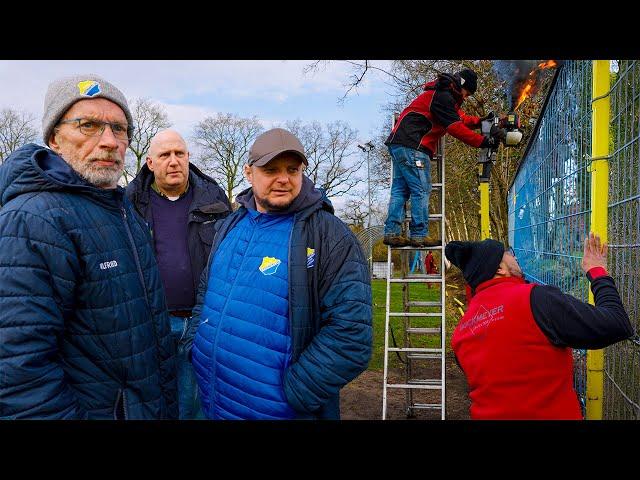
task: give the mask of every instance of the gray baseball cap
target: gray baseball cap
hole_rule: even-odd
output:
[[[308,161],[304,152],[304,148],[298,138],[290,132],[281,128],[275,128],[265,132],[257,137],[250,149],[249,154],[248,165],[263,166],[279,155],[286,152],[295,154],[299,156],[304,164],[308,166]]]
[[[105,98],[117,104],[123,111],[127,119],[129,126],[133,126],[133,119],[126,99],[122,92],[109,82],[94,74],[88,74],[64,77],[51,82],[45,96],[42,123],[43,140],[47,146],[49,138],[55,126],[70,107],[79,100],[98,98]]]

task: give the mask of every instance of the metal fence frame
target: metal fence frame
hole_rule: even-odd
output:
[[[610,89],[609,162],[609,200],[608,204],[609,272],[616,281],[624,305],[637,333],[640,319],[640,138],[640,60],[622,60],[616,62],[617,70]],[[640,342],[636,333],[636,338],[618,343],[607,348],[605,354],[605,370],[603,404],[603,419],[640,419]]]

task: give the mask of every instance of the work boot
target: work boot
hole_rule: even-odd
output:
[[[389,234],[385,234],[383,239],[383,243],[392,247],[404,247],[409,245],[409,240],[406,238],[400,235]]]
[[[433,238],[429,236],[424,237],[411,237],[409,241],[410,242],[410,246],[415,247],[422,248],[426,247],[439,246],[441,245],[441,240]]]

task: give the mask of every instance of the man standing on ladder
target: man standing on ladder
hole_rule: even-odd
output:
[[[447,132],[470,146],[481,148],[494,148],[507,135],[503,128],[496,128],[487,137],[474,132],[471,128],[479,128],[482,118],[466,115],[460,108],[464,100],[475,93],[477,86],[477,75],[472,69],[464,69],[455,74],[441,73],[436,80],[425,84],[424,92],[402,111],[389,136],[385,142],[389,149],[393,164],[393,177],[387,217],[384,228],[384,244],[394,247],[412,246],[417,247],[436,246],[441,244],[441,239],[429,238],[428,209],[431,187],[430,161],[433,157],[438,140]],[[409,239],[402,236],[401,230],[405,212],[405,202],[411,198],[411,221],[409,227]]]

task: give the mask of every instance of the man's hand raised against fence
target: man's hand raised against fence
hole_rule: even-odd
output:
[[[584,254],[582,262],[582,268],[585,273],[595,267],[601,267],[606,269],[608,247],[606,243],[601,243],[600,237],[592,232],[585,240],[584,247]]]

